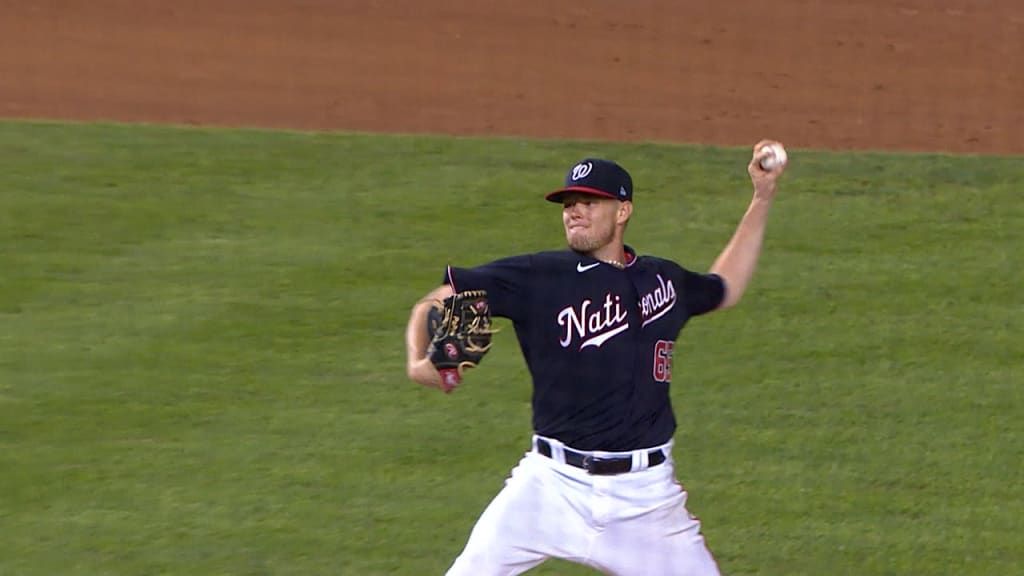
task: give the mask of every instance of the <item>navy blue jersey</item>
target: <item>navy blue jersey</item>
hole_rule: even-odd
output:
[[[627,246],[628,265],[624,270],[569,249],[503,258],[475,268],[448,268],[446,281],[457,291],[486,290],[492,314],[511,320],[533,381],[533,424],[535,433],[557,439],[580,450],[626,451],[663,444],[673,436],[676,424],[669,397],[673,351],[676,339],[689,318],[718,308],[724,297],[724,284],[719,276],[693,273],[668,260],[647,256],[637,257]]]

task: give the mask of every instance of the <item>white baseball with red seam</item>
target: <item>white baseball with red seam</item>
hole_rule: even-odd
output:
[[[785,165],[788,160],[788,156],[784,148],[781,144],[769,144],[760,150],[769,152],[761,159],[760,164],[761,168],[767,171],[773,170],[778,166]]]

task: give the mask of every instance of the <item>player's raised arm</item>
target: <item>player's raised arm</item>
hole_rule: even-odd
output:
[[[445,284],[433,290],[415,304],[412,310],[408,321],[405,340],[407,348],[407,375],[413,381],[425,386],[444,389],[440,375],[427,356],[429,341],[426,323],[428,310],[435,304],[454,294],[453,290],[450,285]]]
[[[719,308],[726,308],[736,305],[742,297],[754,273],[761,251],[769,210],[776,193],[778,179],[785,170],[787,163],[786,155],[781,143],[769,140],[763,140],[756,145],[748,170],[754,189],[753,197],[749,206],[730,241],[718,257],[710,271],[722,277],[726,288],[725,297]]]

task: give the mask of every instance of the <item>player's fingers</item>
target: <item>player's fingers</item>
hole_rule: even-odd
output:
[[[772,140],[762,140],[754,146],[751,163],[757,162],[761,159],[770,154],[769,146],[772,144]]]
[[[757,143],[754,147],[754,152],[757,152],[773,146],[780,147],[784,147],[782,142],[776,140],[768,139],[764,139]]]
[[[771,155],[771,151],[766,147],[756,148],[748,165],[748,170],[754,173],[765,173],[770,172],[762,168],[761,161],[768,156]]]

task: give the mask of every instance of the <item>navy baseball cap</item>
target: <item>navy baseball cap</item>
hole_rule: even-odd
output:
[[[560,203],[565,193],[575,192],[616,199],[622,201],[631,201],[633,192],[632,179],[626,170],[614,162],[607,160],[595,158],[587,158],[575,164],[568,173],[565,179],[564,187],[549,193],[545,197],[548,201]]]

